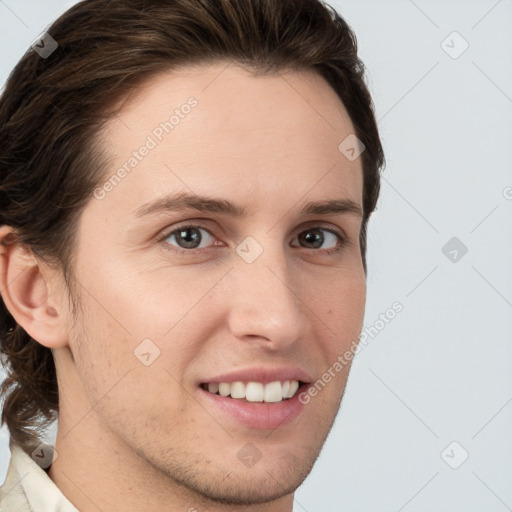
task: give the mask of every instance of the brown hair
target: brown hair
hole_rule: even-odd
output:
[[[26,245],[34,254],[61,269],[71,290],[72,259],[78,219],[94,190],[105,177],[107,160],[96,137],[102,125],[121,109],[120,101],[153,75],[185,65],[223,61],[235,62],[257,73],[269,73],[286,69],[313,69],[326,79],[341,99],[365,148],[361,156],[364,174],[363,219],[359,242],[366,274],[366,227],[370,214],[374,211],[380,190],[380,171],[385,162],[375,119],[372,101],[364,80],[364,66],[358,57],[355,35],[340,15],[329,5],[316,0],[85,0],[70,8],[46,30],[59,43],[54,52],[45,59],[32,49],[28,50],[10,74],[0,101],[0,225],[13,226],[18,242]],[[58,392],[55,367],[51,350],[34,341],[16,322],[1,300],[0,305],[0,348],[8,375],[1,387],[3,398],[2,424],[7,423],[12,441],[29,453],[39,443],[39,433],[56,419],[58,410]]]

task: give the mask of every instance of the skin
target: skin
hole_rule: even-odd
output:
[[[338,144],[355,131],[343,104],[324,79],[312,72],[294,71],[256,77],[234,64],[217,63],[163,74],[146,83],[101,134],[111,161],[106,180],[117,170],[171,112],[193,96],[199,103],[136,167],[102,199],[91,198],[80,218],[74,276],[80,306],[77,317],[73,317],[62,275],[19,246],[2,249],[3,298],[18,322],[38,341],[53,350],[58,374],[60,402],[57,455],[48,475],[80,511],[292,511],[294,491],[310,472],[336,417],[348,376],[349,364],[307,404],[296,419],[271,431],[248,427],[201,400],[197,382],[236,368],[288,365],[304,368],[316,382],[361,332],[366,294],[366,281],[359,244],[360,216],[350,213],[298,217],[299,210],[306,202],[337,198],[350,199],[362,207],[363,176],[361,158],[349,162],[338,150]],[[217,196],[246,207],[251,214],[242,219],[216,213],[168,211],[138,219],[133,212],[143,204],[173,191]],[[171,250],[183,248],[176,236],[162,239],[169,231],[201,219],[201,246],[184,256]],[[339,253],[321,255],[340,242],[326,231],[320,248],[298,237],[309,228],[342,230],[348,240]],[[161,351],[159,357],[146,367],[133,354],[143,339],[150,339]],[[264,249],[250,265],[236,253],[237,246],[249,235]],[[263,456],[252,468],[242,464],[236,453],[251,441]],[[11,228],[1,227],[0,236],[4,237]]]

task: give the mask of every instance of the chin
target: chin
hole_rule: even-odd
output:
[[[222,479],[219,479],[219,472],[211,479],[206,475],[195,475],[194,481],[180,482],[195,493],[201,495],[204,499],[221,504],[236,506],[246,506],[273,502],[293,493],[302,483],[310,472],[309,468],[291,468],[284,472],[281,472],[267,468],[257,470],[253,468],[239,473],[231,472]]]
[[[214,462],[211,457],[206,457],[202,455],[189,456],[187,461],[175,459],[160,468],[170,479],[196,496],[198,503],[204,500],[205,505],[212,502],[234,506],[246,506],[273,502],[293,493],[306,479],[319,455],[319,451],[310,446],[307,453],[302,453],[300,458],[294,455],[269,459],[262,458],[251,467],[247,467],[237,460],[238,464],[226,464],[226,457],[220,457]]]

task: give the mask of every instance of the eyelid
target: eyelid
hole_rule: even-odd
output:
[[[169,228],[165,228],[162,232],[162,239],[164,239],[171,235],[175,231],[187,227],[202,227],[212,235],[210,225],[215,222],[208,219],[193,219],[186,221],[181,221]],[[321,220],[313,220],[311,221],[307,221],[300,225],[302,230],[309,228],[316,227],[328,230],[337,234],[344,238],[348,238],[348,236],[344,230],[338,226]]]
[[[207,231],[210,235],[216,238],[212,231],[208,228],[209,224],[207,222],[200,220],[193,220],[191,221],[184,221],[183,224],[178,223],[178,225],[171,228],[166,229],[160,233],[163,233],[158,236],[158,241],[162,241],[169,237],[174,233],[179,230],[185,228],[200,227]]]

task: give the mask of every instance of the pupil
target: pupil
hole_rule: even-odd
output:
[[[200,242],[200,235],[198,234],[198,230],[190,228],[188,228],[180,231],[178,235],[178,239],[181,239],[185,244],[186,248],[194,248],[194,244],[199,244]],[[194,233],[193,235],[189,236],[185,235],[188,233]]]
[[[320,231],[316,230],[317,231],[309,231],[305,233],[307,233],[303,238],[307,243],[311,243],[314,244],[315,248],[319,247],[323,244],[324,238]]]

